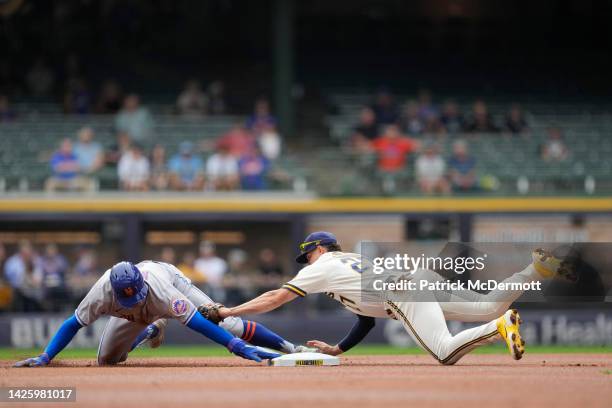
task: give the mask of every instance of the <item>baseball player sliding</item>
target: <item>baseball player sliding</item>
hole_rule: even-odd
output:
[[[239,306],[228,308],[221,305],[209,305],[200,311],[214,322],[230,317],[268,312],[298,297],[303,297],[310,293],[326,293],[357,315],[358,320],[345,338],[334,346],[318,340],[312,340],[306,344],[326,354],[337,355],[347,351],[360,342],[375,325],[375,318],[394,318],[400,321],[416,343],[442,364],[451,365],[476,347],[501,339],[505,341],[513,358],[519,360],[524,352],[524,343],[519,332],[521,320],[516,310],[507,310],[511,303],[519,297],[521,292],[517,291],[501,296],[482,295],[470,302],[453,300],[440,303],[436,301],[373,301],[369,303],[361,299],[361,255],[343,252],[334,235],[328,232],[316,232],[309,235],[300,246],[300,254],[296,259],[297,263],[308,264],[294,278],[279,289],[267,292],[258,297]],[[522,271],[514,274],[503,282],[529,282],[551,277],[562,273],[559,260],[543,250],[537,250],[532,253],[533,263]],[[469,321],[490,321],[482,325],[462,331],[454,336],[448,330],[446,319]],[[431,274],[435,272],[422,270],[416,273]]]
[[[274,358],[281,354],[271,353],[247,344],[245,340],[253,344],[264,346],[287,352],[294,352],[296,347],[258,323],[235,318],[226,319],[219,325],[214,324],[204,318],[198,311],[196,305],[211,304],[211,299],[194,286],[175,266],[166,263],[150,261],[144,261],[135,265],[129,262],[120,262],[105,272],[90,290],[71,317],[66,320],[55,334],[42,354],[36,357],[17,362],[16,367],[46,366],[60,352],[67,346],[80,329],[92,323],[101,316],[110,315],[99,345],[97,360],[99,365],[112,365],[125,361],[130,351],[141,342],[154,338],[159,339],[165,319],[176,319],[191,329],[226,347],[230,352],[246,359],[257,361]]]

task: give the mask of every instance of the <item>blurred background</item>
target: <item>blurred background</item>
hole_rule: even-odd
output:
[[[118,260],[158,259],[175,264],[216,300],[234,305],[285,282],[298,270],[293,260],[298,244],[308,232],[324,229],[337,234],[346,250],[357,250],[362,240],[413,243],[421,248],[450,241],[507,242],[611,242],[612,236],[612,102],[611,5],[606,1],[572,0],[515,1],[487,0],[372,1],[226,0],[187,1],[0,0],[0,345],[38,347],[106,269]],[[612,314],[606,304],[579,304],[563,307],[529,304],[527,342],[612,344]],[[261,320],[298,341],[316,335],[333,342],[349,328],[353,319],[323,295],[297,302]],[[369,341],[410,344],[400,326],[392,321],[379,323]],[[81,335],[80,346],[94,346],[104,322]],[[195,341],[176,328],[169,342]],[[572,336],[563,335],[568,324],[575,329]]]

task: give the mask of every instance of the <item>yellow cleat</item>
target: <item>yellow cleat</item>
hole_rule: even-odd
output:
[[[519,330],[519,327],[522,322],[516,309],[509,310],[497,320],[497,329],[499,333],[505,341],[511,354],[515,360],[521,359],[525,350],[525,342],[521,337]]]
[[[538,248],[532,252],[532,258],[534,267],[536,270],[542,277],[547,278],[559,277],[571,282],[577,282],[577,277],[573,269],[570,264],[556,257],[550,252],[544,249]]]

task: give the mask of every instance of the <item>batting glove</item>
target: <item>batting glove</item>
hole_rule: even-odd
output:
[[[48,354],[44,353],[40,355],[39,356],[20,361],[15,363],[13,367],[43,367],[48,365],[50,361]]]
[[[280,354],[267,352],[263,350],[253,346],[248,345],[246,342],[238,338],[233,338],[229,343],[227,347],[229,351],[241,357],[246,359],[255,361],[260,362],[264,359],[272,359],[280,356]]]

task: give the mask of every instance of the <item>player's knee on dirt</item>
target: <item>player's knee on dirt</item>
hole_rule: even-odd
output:
[[[98,365],[101,366],[115,365],[119,363],[123,362],[127,360],[128,354],[126,353],[120,356],[115,355],[108,353],[100,353],[102,354],[98,354],[97,361],[98,359]]]
[[[223,321],[219,323],[219,326],[228,331],[237,337],[241,337],[244,331],[244,325],[242,319],[239,317],[231,316],[233,317],[226,317]]]

